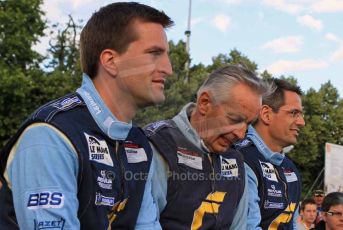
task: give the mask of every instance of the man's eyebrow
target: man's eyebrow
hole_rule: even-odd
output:
[[[163,52],[167,50],[166,49],[159,46],[152,46],[150,47],[145,50],[146,52],[153,51],[159,51]]]

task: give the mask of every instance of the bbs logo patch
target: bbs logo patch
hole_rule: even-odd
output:
[[[64,196],[61,192],[57,192],[43,191],[45,192],[31,193],[29,195],[27,206],[28,209],[51,208],[59,208],[63,207],[64,203]]]

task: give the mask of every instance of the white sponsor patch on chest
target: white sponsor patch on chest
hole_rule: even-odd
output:
[[[188,150],[184,149],[178,148],[177,152],[178,162],[179,164],[183,164],[190,167],[196,169],[201,170],[203,169],[202,162],[202,157],[197,154],[196,152],[192,152]]]
[[[221,167],[221,175],[225,177],[238,177],[238,167],[236,159],[231,159],[225,158],[221,156],[220,155]]]
[[[84,133],[86,137],[89,151],[89,159],[90,161],[94,161],[99,163],[111,166],[113,166],[113,163],[108,146],[105,140],[100,140],[93,136],[89,135],[86,133]]]
[[[284,174],[288,183],[298,181],[298,179],[294,171],[290,170],[284,169]]]
[[[278,182],[278,181],[275,170],[276,170],[272,164],[268,162],[259,161],[263,173],[263,177],[267,178],[268,180]]]
[[[271,188],[267,188],[267,195],[273,197],[282,197],[282,191],[278,189],[276,189],[275,185],[271,185]]]
[[[148,160],[147,157],[146,153],[144,149],[138,145],[133,143],[125,143],[124,146],[128,162],[129,163],[136,163],[143,162]]]
[[[114,174],[110,171],[102,170],[100,170],[100,176],[97,177],[97,181],[99,186],[104,189],[112,189],[112,183],[114,178]]]

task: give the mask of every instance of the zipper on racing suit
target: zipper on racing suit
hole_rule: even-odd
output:
[[[208,153],[207,155],[210,162],[212,172],[212,176],[210,175],[211,186],[211,190],[212,194],[216,192],[215,188],[216,178],[214,166],[213,154],[212,153]],[[211,205],[214,217],[215,217],[215,222],[217,226],[218,222],[217,224],[218,221],[218,214],[214,212],[213,201],[211,201]]]
[[[119,149],[123,146],[123,143],[120,141],[116,141],[116,150],[115,152],[116,158],[119,164],[121,175],[120,174],[121,181],[121,185],[119,198],[121,201],[124,197],[125,181],[125,169],[122,162],[120,155]]]
[[[288,186],[286,182],[281,178],[277,169],[275,167],[275,172],[277,177],[279,180],[280,181],[283,183],[285,190],[285,198],[287,203],[286,204],[286,210],[287,208],[290,204],[288,194]],[[288,224],[290,220],[289,217],[290,219],[293,215],[291,211],[290,209],[290,213],[285,213],[288,214],[287,222]]]

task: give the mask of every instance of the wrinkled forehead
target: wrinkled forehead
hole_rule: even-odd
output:
[[[255,98],[243,98],[235,100],[232,100],[227,103],[224,103],[223,105],[225,112],[229,115],[234,115],[239,116],[243,118],[247,121],[250,122],[257,118],[259,112],[261,107],[262,101],[261,97],[257,94]]]

